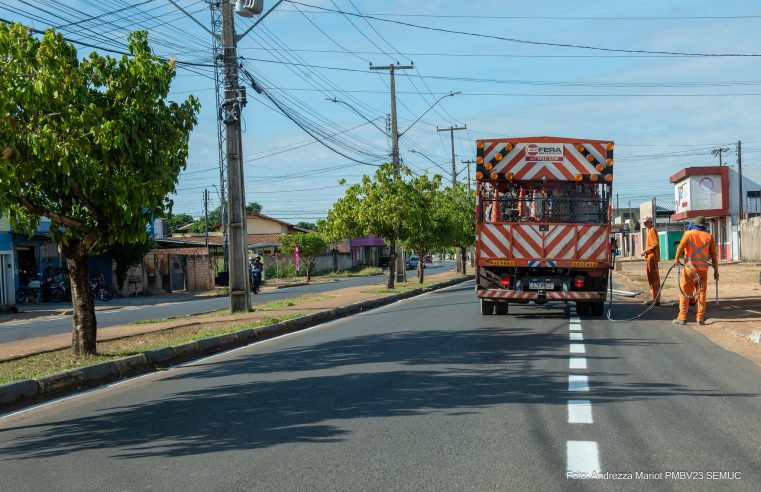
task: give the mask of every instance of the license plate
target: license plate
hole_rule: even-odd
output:
[[[531,282],[529,284],[529,289],[534,290],[550,290],[554,289],[554,284],[552,283],[545,283],[537,282],[539,283]]]

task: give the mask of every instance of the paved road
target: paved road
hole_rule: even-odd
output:
[[[229,297],[204,297],[172,299],[168,296],[162,296],[161,302],[154,304],[131,304],[132,298],[128,299],[120,309],[97,311],[96,315],[99,327],[115,326],[141,320],[159,319],[194,314],[227,308],[229,308]],[[0,344],[37,337],[70,332],[72,324],[71,315],[44,318],[13,320],[0,323]],[[257,304],[307,294],[325,292],[338,289],[384,282],[384,277],[380,275],[369,277],[358,277],[348,278],[335,282],[264,291],[257,295],[252,295],[252,303]],[[443,271],[454,270],[454,262],[443,262],[428,267],[425,271],[434,273]],[[97,302],[97,306],[112,307],[119,302],[118,298],[111,303]],[[414,276],[414,271],[407,274]],[[151,298],[144,298],[149,303]]]
[[[605,489],[757,490],[761,479],[761,432],[757,431],[761,405],[761,373],[756,365],[718,347],[688,328],[670,325],[671,312],[659,313],[662,318],[618,326],[600,319],[570,319],[559,312],[527,306],[512,310],[513,316],[480,316],[471,282],[284,337],[0,419],[0,477],[6,490],[358,490],[520,490]],[[570,473],[664,473],[661,480],[574,480],[566,477]],[[667,479],[667,472],[702,473],[703,480]],[[722,471],[736,480],[715,480]],[[633,315],[640,305],[616,314]]]

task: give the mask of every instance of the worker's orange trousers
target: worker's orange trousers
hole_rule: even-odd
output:
[[[652,300],[656,300],[657,303],[660,303],[660,297],[659,293],[660,287],[659,264],[657,260],[653,259],[649,259],[645,261],[647,279],[649,284],[651,293],[650,298]]]
[[[700,279],[700,286],[696,301],[697,312],[696,317],[697,322],[705,320],[706,299],[707,285],[707,270],[696,271]],[[693,295],[697,287],[695,278],[691,270],[685,267],[682,271],[680,281],[680,285],[683,292],[688,295]],[[690,299],[680,292],[680,307],[678,319],[686,321],[689,307]]]

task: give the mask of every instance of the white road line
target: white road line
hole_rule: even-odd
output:
[[[571,357],[569,360],[569,368],[572,369],[587,369],[587,362],[585,357]]]
[[[568,423],[593,424],[592,409],[592,404],[590,400],[568,400]]]
[[[582,329],[581,325],[580,324],[572,323],[569,326],[571,331],[581,331]]]
[[[579,317],[571,317],[570,320],[571,323],[580,323],[581,321]]]
[[[585,375],[568,375],[568,391],[575,392],[589,392],[588,377]]]
[[[569,333],[569,336],[570,340],[575,341],[584,341],[583,334],[581,333],[571,332],[573,333]]]
[[[585,353],[585,348],[584,344],[578,343],[571,343],[570,346],[570,352],[573,353]]]
[[[599,457],[598,446],[596,442],[592,441],[567,441],[567,472],[572,473],[586,473],[601,472]]]

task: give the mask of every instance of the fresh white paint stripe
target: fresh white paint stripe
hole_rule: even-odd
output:
[[[584,473],[591,474],[595,472],[601,473],[599,458],[598,446],[596,442],[592,441],[567,441],[567,473]]]
[[[571,323],[579,323],[581,322],[580,318],[576,316],[577,317],[571,317],[570,320]]]
[[[580,324],[572,323],[569,325],[571,331],[581,331],[582,329],[581,325]]]
[[[574,423],[591,424],[593,423],[592,410],[592,404],[590,400],[568,400],[568,423]]]
[[[572,332],[573,333],[569,333],[570,340],[577,341],[584,341],[583,334],[581,333]]]
[[[568,391],[575,392],[589,392],[588,378],[586,375],[568,375]]]
[[[587,368],[587,364],[586,359],[585,357],[571,357],[569,360],[569,368],[572,369],[585,369]]]
[[[571,343],[570,346],[570,352],[573,353],[585,353],[585,348],[584,344],[578,343]]]

